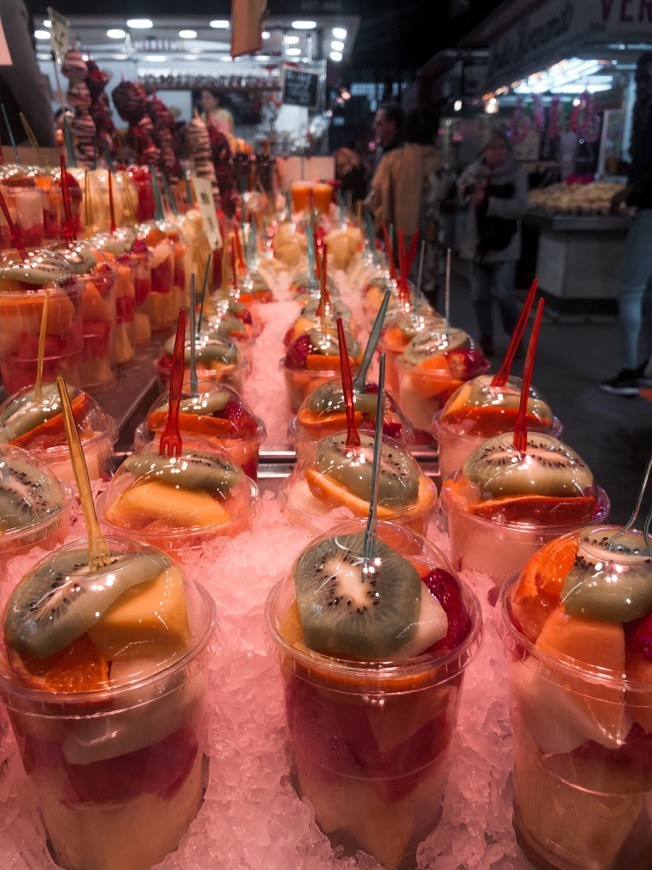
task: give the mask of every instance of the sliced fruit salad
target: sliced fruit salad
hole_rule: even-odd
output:
[[[289,347],[284,360],[285,368],[291,371],[313,371],[317,372],[328,371],[339,372],[340,363],[338,339],[336,330],[322,330],[318,328],[313,328],[300,335]],[[360,364],[362,355],[360,347],[354,338],[347,333],[346,340],[350,363],[354,372]]]

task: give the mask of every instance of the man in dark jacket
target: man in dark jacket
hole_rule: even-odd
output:
[[[634,107],[630,153],[631,162],[627,186],[612,198],[612,211],[617,213],[622,204],[638,208],[632,221],[627,240],[618,303],[620,330],[620,353],[621,369],[616,376],[601,383],[600,388],[605,392],[626,396],[636,396],[640,387],[652,387],[652,52],[647,52],[638,59],[636,70],[636,99]],[[639,364],[638,348],[644,309],[647,313],[646,358]]]
[[[372,126],[376,138],[377,146],[372,174],[374,174],[380,162],[385,155],[400,146],[403,140],[404,111],[399,104],[387,102],[380,105],[376,112]]]

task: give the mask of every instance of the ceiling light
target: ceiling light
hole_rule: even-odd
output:
[[[339,62],[341,61],[343,56],[341,52],[333,51],[332,51],[329,56],[331,60],[335,62]]]
[[[183,39],[195,39],[197,36],[197,32],[194,30],[187,29],[189,30],[179,30],[179,37]]]
[[[47,30],[39,30],[34,31],[34,37],[38,40],[47,40],[51,39],[50,34]]]
[[[43,21],[43,26],[49,29],[52,25],[51,26],[51,21],[48,19],[47,19]]]
[[[261,35],[263,40],[269,39],[271,34],[270,33],[269,31],[263,31]]]
[[[343,51],[343,50],[345,46],[343,42],[339,41],[332,41],[331,44],[331,49],[335,51]]]
[[[214,29],[227,29],[231,26],[229,20],[221,19],[216,19],[209,22],[209,26]]]
[[[314,20],[296,20],[292,22],[292,28],[299,30],[310,30],[315,29],[317,25]]]
[[[298,44],[300,40],[300,37],[295,35],[287,35],[286,34],[285,39],[286,44],[291,45]]]
[[[123,39],[126,35],[126,33],[123,29],[113,28],[106,31],[106,36],[111,39]]]
[[[461,110],[463,106],[462,100],[458,99],[459,100],[455,100],[453,107],[454,111],[457,112],[461,111]]]
[[[338,27],[332,28],[332,34],[336,39],[341,40],[345,39],[347,36],[347,32],[346,28]]]
[[[144,60],[148,62],[163,62],[167,60],[166,55],[145,55]]]
[[[302,52],[300,48],[288,48],[285,53],[289,56],[300,56]]]
[[[153,27],[153,23],[151,19],[145,18],[136,18],[132,19],[128,19],[126,23],[128,28],[135,29],[149,29]]]
[[[498,113],[499,109],[499,102],[494,96],[485,101],[484,105],[484,109],[485,113],[492,114]]]

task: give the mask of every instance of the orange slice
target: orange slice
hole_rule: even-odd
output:
[[[309,468],[306,471],[306,480],[313,495],[320,500],[331,503],[335,506],[345,505],[357,516],[366,517],[369,511],[369,502],[356,496],[329,475]],[[379,505],[378,510],[378,518],[383,519],[390,519],[397,513]]]
[[[383,343],[386,348],[391,351],[400,353],[405,350],[409,342],[409,338],[405,334],[398,326],[391,326],[386,329],[383,335]]]
[[[491,499],[469,506],[469,511],[476,516],[489,519],[498,513],[504,516],[507,522],[535,522],[543,525],[570,526],[589,521],[595,512],[597,501],[594,496],[563,497],[532,495],[522,495]]]
[[[228,433],[230,429],[231,421],[227,419],[215,417],[208,415],[203,415],[181,412],[179,415],[179,427],[181,431],[192,432],[196,432],[209,435],[224,435]],[[167,419],[168,414],[167,410],[158,410],[149,414],[147,420],[148,427],[152,430],[156,430],[163,427]]]
[[[47,659],[41,660],[27,655],[22,656],[12,650],[8,650],[9,663],[17,677],[28,687],[50,692],[80,692],[100,690],[106,688],[108,683],[108,664],[87,635],[84,634],[66,648]]]
[[[314,371],[339,371],[340,367],[340,357],[335,355],[308,354],[306,358],[306,369]],[[353,360],[350,361],[353,365]]]
[[[347,428],[347,424],[346,413],[343,411],[330,414],[315,414],[308,409],[300,409],[298,416],[298,420],[301,425],[315,434],[324,435],[334,432],[342,431]],[[361,425],[363,416],[361,412],[357,411],[354,414],[356,428]]]

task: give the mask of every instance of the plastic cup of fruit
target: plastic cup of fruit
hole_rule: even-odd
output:
[[[71,492],[42,460],[23,449],[12,445],[0,444],[0,567],[13,557],[25,554],[35,547],[51,549],[64,541],[69,528]]]
[[[130,259],[134,273],[135,306],[134,319],[134,343],[137,350],[151,345],[152,330],[149,312],[150,307],[148,302],[152,287],[152,278],[150,258],[149,252],[143,242],[137,239],[129,252]]]
[[[241,396],[231,387],[223,384],[217,385],[206,382],[198,382],[197,396],[192,396],[187,383],[182,391],[179,426],[182,437],[188,436],[203,439],[225,450],[235,464],[240,466],[246,475],[253,480],[257,480],[260,446],[267,436],[263,421],[253,413]],[[138,452],[151,441],[158,441],[168,418],[169,392],[164,392],[151,406],[144,421],[135,430],[134,448]]]
[[[82,379],[84,388],[92,392],[102,392],[112,389],[116,383],[116,288],[119,275],[118,269],[104,262],[89,274],[83,276],[85,290],[82,296],[82,312],[84,343],[82,357]]]
[[[113,233],[103,233],[95,235],[92,240],[93,247],[106,254],[116,270],[114,295],[116,311],[115,342],[115,350],[116,362],[118,366],[126,365],[133,361],[135,354],[135,330],[134,321],[136,305],[135,264],[129,251],[134,238],[134,232],[125,228]]]
[[[310,447],[323,437],[336,434],[346,428],[346,412],[341,380],[333,380],[325,383],[307,397],[296,416],[292,418],[288,427],[288,439],[295,451],[298,460],[303,459]],[[393,439],[404,449],[414,442],[414,433],[411,424],[404,416],[390,395],[386,392],[384,404],[383,434]],[[355,420],[358,430],[373,434],[375,430],[377,403],[377,384],[367,384],[364,392],[354,390]]]
[[[230,458],[223,449],[204,440],[185,438],[183,454],[178,459],[159,455],[158,442],[151,442],[139,452],[131,454],[120,467],[106,490],[98,500],[98,512],[107,534],[128,534],[181,558],[190,550],[197,550],[209,543],[214,547],[218,541],[224,542],[250,527],[258,508],[258,487]]]
[[[41,189],[35,185],[31,178],[15,179],[15,183],[7,183],[3,182],[0,186],[14,224],[19,232],[22,243],[27,247],[39,247],[44,241],[43,195]],[[0,247],[7,249],[13,247],[10,231],[3,214],[0,211]]]
[[[436,413],[440,411],[453,393],[462,383],[488,371],[490,365],[475,342],[463,330],[452,328],[419,333],[410,342],[396,362],[398,377],[398,388],[399,404],[402,410],[411,421],[421,440],[431,440],[432,421]]]
[[[303,307],[299,316],[288,330],[284,338],[284,344],[286,348],[304,332],[312,328],[320,327],[321,319],[319,312],[320,304],[320,298],[311,298]],[[353,317],[351,311],[345,304],[338,300],[331,300],[328,321],[329,329],[337,318],[341,317],[346,330],[357,339],[360,330]]]
[[[498,629],[507,649],[511,697],[511,717],[514,742],[514,826],[519,844],[536,866],[573,870],[577,868],[645,870],[649,868],[652,845],[649,811],[652,794],[652,661],[650,655],[652,635],[652,565],[647,540],[636,530],[619,538],[615,552],[604,546],[619,527],[589,527],[550,542],[531,558],[520,576],[503,585],[497,611]]]
[[[373,458],[374,437],[366,433],[360,433],[361,446],[357,448],[347,447],[347,432],[340,432],[317,441],[309,447],[279,491],[281,506],[291,522],[319,531],[324,531],[347,519],[368,516],[371,490],[371,473]],[[378,496],[378,515],[382,519],[404,525],[422,535],[426,534],[430,518],[437,504],[437,491],[433,482],[423,473],[411,454],[392,439],[383,437]]]
[[[328,214],[332,202],[333,192],[333,187],[331,184],[324,182],[319,182],[314,184],[313,189],[314,205],[316,210],[325,214]]]
[[[311,544],[296,561],[291,575],[273,589],[266,604],[267,628],[281,667],[292,753],[293,782],[300,796],[311,802],[317,822],[335,846],[354,854],[359,848],[374,857],[384,868],[415,867],[417,846],[437,827],[441,813],[447,769],[447,751],[455,730],[464,671],[479,649],[482,633],[479,603],[472,591],[458,580],[443,554],[422,537],[394,524],[381,522],[376,553],[382,560],[378,583],[382,585],[379,607],[369,608],[364,599],[355,613],[341,612],[337,592],[340,582],[346,594],[352,590],[356,572],[362,577],[361,557],[365,521],[343,525]],[[324,584],[321,577],[326,559],[331,582]],[[381,613],[384,603],[392,614],[386,623]],[[401,641],[397,639],[408,624],[410,628]]]
[[[319,328],[309,330],[297,338],[289,347],[285,357],[281,362],[281,368],[284,373],[289,401],[293,412],[297,413],[307,397],[325,382],[341,375],[338,340],[336,330],[323,331]],[[352,374],[356,374],[362,358],[361,349],[353,337],[347,334],[346,338]]]
[[[383,331],[378,344],[378,351],[385,354],[386,362],[386,381],[387,389],[398,395],[399,389],[398,374],[396,366],[397,359],[405,350],[411,340],[418,334],[424,331],[431,332],[436,329],[440,329],[445,325],[443,319],[432,310],[430,314],[413,313],[411,309],[407,311],[402,310],[403,306],[399,305],[386,319]]]
[[[88,543],[81,540],[60,549],[39,563],[20,583],[9,602],[4,619],[4,642],[0,657],[0,694],[6,706],[28,776],[35,792],[51,852],[57,864],[70,870],[95,868],[147,870],[175,849],[202,805],[209,763],[205,754],[208,725],[206,668],[216,649],[215,605],[207,592],[183,575],[182,569],[163,553],[125,537],[108,539],[112,561],[108,567],[94,571],[88,567]],[[51,594],[51,588],[71,588],[72,580],[89,591],[74,602]],[[37,622],[29,611],[42,611],[55,610],[57,620],[42,619],[27,639],[25,627]],[[57,624],[54,632],[47,629],[49,621]]]
[[[221,336],[204,336],[196,344],[196,364],[198,379],[216,384],[224,384],[232,386],[238,392],[242,391],[244,379],[250,368],[248,360],[242,354],[235,343]],[[154,364],[161,392],[169,389],[174,343],[174,336],[164,344],[162,355]],[[185,351],[185,363],[187,367],[190,363],[190,345],[187,340]]]
[[[144,310],[148,317],[152,332],[161,332],[170,330],[174,325],[178,316],[179,304],[178,293],[173,293],[175,270],[175,256],[173,244],[156,224],[150,223],[139,226],[139,239],[147,245],[149,252],[149,262],[151,277],[150,291],[144,301]]]
[[[43,384],[41,401],[37,401],[33,387],[24,388],[11,396],[0,406],[0,442],[20,447],[29,451],[46,463],[59,479],[67,484],[74,484],[74,477],[61,409],[59,395],[56,385]],[[118,436],[118,429],[115,420],[103,411],[97,402],[89,394],[69,386],[68,391],[74,416],[82,444],[90,479],[95,480],[108,479],[112,469],[114,445]]]
[[[151,173],[149,167],[138,165],[130,165],[127,170],[127,177],[132,189],[136,194],[136,201],[135,205],[136,219],[139,224],[151,221],[154,217],[156,208],[151,178]]]
[[[45,249],[27,249],[25,262],[17,250],[5,251],[0,256],[0,373],[7,392],[12,393],[36,382],[39,338],[46,289],[49,298],[43,373],[44,380],[50,381],[61,375],[71,384],[82,387],[81,369],[83,338],[81,303],[84,285],[72,272],[65,260],[52,251]]]
[[[513,431],[520,403],[521,379],[510,376],[505,385],[491,387],[492,375],[482,375],[461,386],[449,399],[441,412],[435,415],[432,431],[438,443],[440,480],[444,482],[463,466],[468,456],[489,438],[506,432]],[[528,432],[543,432],[559,439],[562,434],[562,425],[538,391],[530,387],[526,422]]]
[[[307,181],[299,180],[291,183],[291,189],[292,207],[294,212],[300,212],[304,211],[309,207],[310,201],[310,195],[313,189],[313,185]]]
[[[554,538],[591,523],[601,522],[607,517],[610,505],[607,495],[597,484],[585,461],[567,445],[544,433],[532,433],[528,435],[526,452],[520,453],[513,445],[513,433],[507,433],[488,440],[468,457],[462,469],[444,483],[441,494],[446,508],[451,547],[451,560],[457,570],[472,570],[488,574],[498,587],[519,572],[539,548]]]

